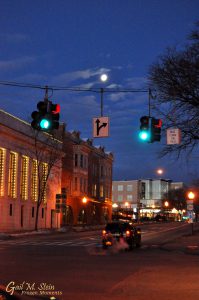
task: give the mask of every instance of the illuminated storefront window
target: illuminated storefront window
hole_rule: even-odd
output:
[[[33,201],[37,201],[38,199],[38,165],[37,160],[33,160],[32,163],[31,180],[31,196]]]
[[[29,162],[29,158],[26,156],[22,156],[21,163],[21,176],[20,193],[21,197],[23,200],[27,200],[28,198],[28,174]]]
[[[46,163],[42,163],[42,177],[41,184],[42,192],[41,190],[42,197],[42,201],[45,202],[46,202],[46,185],[48,173],[48,164]]]
[[[100,185],[100,197],[104,197],[104,189],[103,185]]]
[[[0,196],[3,196],[4,194],[4,187],[5,171],[5,158],[6,150],[2,148],[0,148]]]
[[[17,161],[18,157],[17,153],[13,152],[10,152],[9,170],[8,190],[8,195],[13,198],[16,198],[17,196],[17,181],[16,183],[17,177]]]

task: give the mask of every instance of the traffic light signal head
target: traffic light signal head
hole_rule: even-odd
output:
[[[140,127],[139,138],[144,141],[150,141],[150,129],[149,122],[150,118],[148,116],[144,116],[140,118]]]
[[[52,131],[54,129],[58,129],[59,127],[59,117],[60,107],[58,104],[54,104],[50,101],[39,101],[37,105],[38,111],[34,111],[31,116],[32,116],[33,120],[31,124],[31,125],[34,129],[48,132]]]
[[[161,139],[161,132],[162,124],[162,120],[160,119],[151,118],[151,142],[158,141],[162,140]]]
[[[52,125],[52,129],[58,129],[59,127],[60,110],[60,106],[59,104],[55,104],[51,103],[50,108],[51,113]]]

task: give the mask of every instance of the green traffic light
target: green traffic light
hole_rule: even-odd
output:
[[[144,141],[150,140],[149,139],[150,136],[148,131],[140,131],[139,136],[140,139]]]
[[[44,118],[44,120],[43,118],[40,122],[40,127],[41,129],[45,129],[46,130],[50,128],[51,124],[49,120]]]

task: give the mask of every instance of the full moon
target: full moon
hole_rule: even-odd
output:
[[[108,78],[109,77],[105,74],[102,74],[100,78],[101,80],[101,81],[105,82]]]

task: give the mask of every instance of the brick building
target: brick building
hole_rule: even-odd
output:
[[[35,226],[36,210],[39,190],[39,184],[44,186],[42,198],[42,203],[39,210],[38,224],[38,228],[55,228],[59,227],[59,216],[55,210],[55,202],[56,194],[61,191],[61,160],[53,166],[46,185],[46,181],[48,174],[49,162],[49,158],[51,154],[51,145],[49,143],[49,135],[41,133],[35,139],[34,131],[29,124],[1,110],[0,111],[0,231],[6,232],[16,230],[33,230]],[[38,157],[36,154],[35,141],[37,141],[37,149],[41,155],[39,161],[39,169],[38,166]],[[59,152],[62,148],[62,143],[58,141]]]
[[[113,154],[105,152],[103,147],[95,147],[90,139],[85,140],[80,138],[80,133],[75,131],[71,133],[65,130],[65,126],[60,126],[56,139],[52,139],[50,135],[40,132],[39,134],[32,129],[29,123],[23,121],[6,112],[0,110],[0,232],[6,232],[16,230],[33,230],[35,226],[36,213],[40,187],[44,186],[41,205],[39,209],[38,228],[57,228],[69,224],[73,225],[80,224],[101,224],[111,218],[112,210],[112,172]],[[60,210],[56,209],[56,201],[57,195],[62,195],[65,191],[67,197],[66,204],[62,206]],[[50,170],[52,163],[52,154],[55,149],[60,156]],[[83,204],[82,200],[85,196],[87,202]],[[35,141],[37,145],[37,150],[35,147]],[[36,153],[41,155],[38,158]]]
[[[63,141],[63,151],[65,154],[62,165],[62,190],[67,190],[67,203],[66,210],[62,209],[61,216],[61,225],[72,224],[102,224],[106,221],[111,219],[112,209],[112,169],[113,157],[112,153],[106,153],[103,147],[95,147],[91,139],[84,139],[80,138],[80,133],[76,131],[71,132],[65,131]],[[87,202],[83,203],[83,198],[86,198]]]

